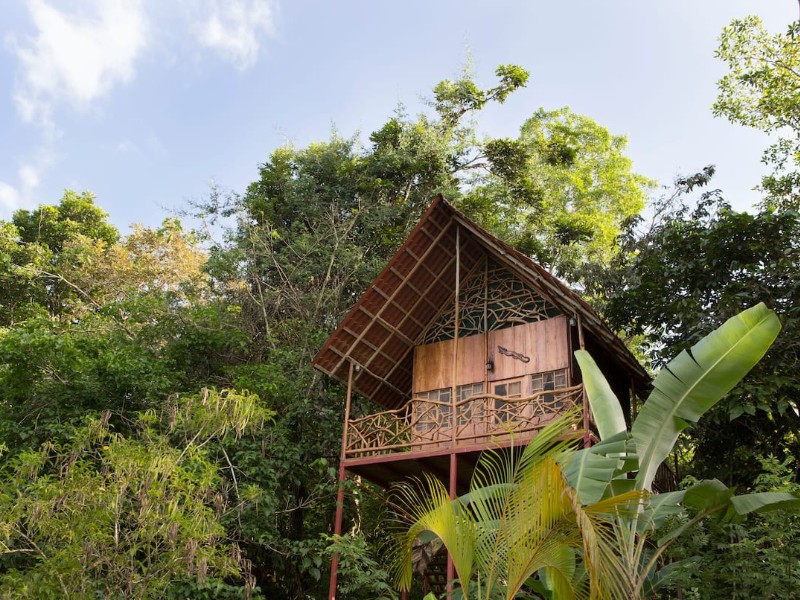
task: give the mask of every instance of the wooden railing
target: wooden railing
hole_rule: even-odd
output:
[[[514,399],[487,394],[473,396],[457,402],[455,406],[456,420],[455,447],[477,446],[499,442],[513,434],[517,440],[528,438],[559,414],[580,404],[582,393],[582,385],[539,392],[530,397]],[[370,415],[349,421],[345,454],[346,458],[356,458],[402,452],[422,452],[453,447],[453,407],[451,403],[420,398],[414,398],[402,408]]]

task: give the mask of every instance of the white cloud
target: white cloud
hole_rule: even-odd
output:
[[[27,164],[22,166],[19,170],[19,176],[23,189],[28,189],[32,190],[38,187],[40,182],[40,176],[39,169],[31,164]]]
[[[122,153],[120,154],[138,153],[139,149],[136,143],[130,140],[126,139],[117,143],[116,148],[117,152]]]
[[[231,61],[238,69],[245,69],[253,65],[258,58],[261,36],[274,34],[274,16],[273,5],[270,0],[211,0],[207,3],[208,17],[198,25],[199,41],[204,45],[218,51]]]
[[[186,41],[218,52],[239,69],[245,69],[257,62],[264,38],[274,35],[277,0],[186,0],[174,3],[152,0],[23,0],[31,19],[32,31],[29,36],[18,32],[6,38],[7,46],[19,61],[13,96],[20,119],[39,128],[40,139],[29,159],[21,159],[16,173],[0,181],[0,214],[31,205],[43,177],[54,162],[62,133],[57,126],[54,114],[56,107],[67,105],[78,110],[86,110],[97,100],[111,93],[115,87],[131,82],[135,77],[137,64],[146,50],[164,53],[168,46],[186,49]],[[125,139],[112,146],[121,154],[147,151],[164,156],[167,150],[154,134],[151,139],[136,141]],[[167,18],[156,21],[155,14]]]
[[[21,165],[17,172],[19,184],[16,186],[0,180],[0,219],[11,215],[16,209],[34,205],[34,193],[40,184],[41,172],[49,167],[53,160],[51,152],[45,148],[41,148],[37,161]]]
[[[89,13],[67,14],[43,0],[27,0],[27,6],[36,30],[35,35],[22,41],[12,39],[12,46],[20,62],[21,70],[14,98],[23,121],[52,126],[52,108],[57,103],[68,102],[79,108],[85,108],[92,101],[108,93],[116,84],[129,82],[135,74],[134,64],[146,46],[148,31],[147,21],[141,3],[135,0],[95,0],[86,5],[91,9]]]
[[[4,214],[7,213],[9,215],[18,208],[21,202],[20,197],[20,193],[16,188],[5,182],[0,181],[0,214]]]

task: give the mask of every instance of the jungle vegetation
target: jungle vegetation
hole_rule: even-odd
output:
[[[218,234],[213,238],[188,230],[173,216],[154,229],[135,226],[125,235],[113,226],[90,192],[72,191],[0,224],[0,596],[24,598],[325,598],[330,556],[340,554],[339,594],[348,599],[398,598],[384,544],[394,520],[383,492],[362,482],[347,481],[344,536],[331,537],[344,397],[342,386],[312,370],[310,360],[347,310],[402,242],[434,195],[441,193],[464,212],[583,292],[654,372],[748,307],[764,302],[777,316],[783,329],[763,359],[699,421],[678,432],[665,457],[688,493],[702,481],[714,481],[738,494],[800,490],[800,377],[798,370],[800,302],[800,222],[798,214],[797,23],[785,34],[769,34],[755,17],[726,27],[717,52],[730,70],[720,83],[715,113],[736,123],[780,134],[763,158],[775,171],[761,183],[764,200],[751,212],[737,212],[714,185],[712,165],[681,176],[667,189],[633,170],[624,137],[565,107],[539,108],[522,124],[518,137],[494,139],[479,132],[480,111],[528,84],[529,72],[516,65],[500,65],[494,81],[484,85],[468,72],[434,86],[427,111],[413,116],[399,108],[369,137],[336,135],[301,148],[287,146],[271,150],[246,191],[214,191],[186,211]],[[678,565],[663,583],[664,597],[711,598],[791,597],[800,583],[800,516],[752,513],[737,521],[708,520],[695,524],[663,552],[663,560]],[[531,477],[556,477],[559,463],[549,455]],[[680,515],[664,521],[664,535],[681,528]],[[550,588],[531,586],[530,593],[546,597]]]

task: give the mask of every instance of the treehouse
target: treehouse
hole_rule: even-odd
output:
[[[538,264],[475,224],[439,196],[388,264],[367,289],[314,358],[314,367],[347,385],[340,472],[340,480],[349,471],[382,486],[426,472],[440,478],[454,495],[465,491],[481,450],[524,445],[536,432],[564,411],[581,406],[589,444],[590,414],[573,351],[579,348],[589,350],[622,402],[649,383],[649,378],[621,341],[582,298]],[[353,392],[369,400],[374,409],[368,414],[351,414]],[[337,507],[336,533],[341,532],[341,493]],[[331,598],[336,586],[333,573]]]

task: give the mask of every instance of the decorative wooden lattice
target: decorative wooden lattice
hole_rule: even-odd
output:
[[[456,445],[461,447],[501,441],[509,436],[535,432],[554,419],[558,415],[580,404],[582,385],[540,392],[525,398],[510,398],[488,394],[472,396],[456,402]],[[402,409],[382,412],[350,421],[348,427],[346,457],[353,458],[404,452],[425,451],[452,446],[452,404],[429,398],[414,398]]]
[[[489,264],[481,265],[460,285],[459,304],[459,338],[487,331],[497,330],[516,325],[539,321],[559,314],[558,310],[519,279],[491,260],[484,259]],[[426,330],[421,337],[420,342],[426,344],[453,339],[455,327],[455,307],[453,302]]]

